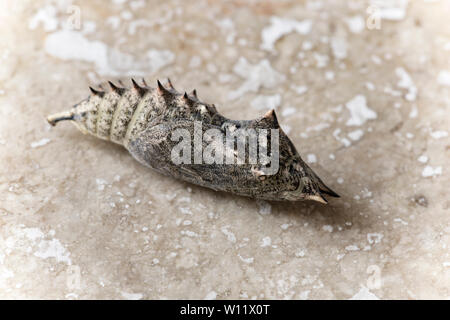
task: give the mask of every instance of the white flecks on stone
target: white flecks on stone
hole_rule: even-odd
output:
[[[412,118],[417,118],[418,114],[418,110],[417,106],[413,105],[415,106],[412,106],[412,108],[409,114],[409,117]]]
[[[134,11],[138,10],[139,9],[144,8],[146,5],[146,1],[144,0],[134,0],[136,1],[131,1],[129,4],[131,9]]]
[[[33,142],[30,144],[31,148],[37,148],[45,145],[49,143],[51,140],[47,138],[44,138],[38,141],[34,142]]]
[[[205,296],[204,300],[215,300],[217,297],[217,293],[215,291],[211,291]]]
[[[187,215],[191,215],[193,214],[190,208],[184,207],[179,207],[180,212],[182,212],[182,213]]]
[[[282,230],[286,230],[292,225],[287,223],[286,223],[284,224],[283,224],[280,226]]]
[[[93,21],[84,21],[83,24],[83,31],[82,29],[83,34],[90,34],[95,32],[97,28],[97,24]]]
[[[168,50],[162,50],[150,49],[152,50],[148,50],[146,55],[148,60],[142,63],[144,68],[148,70],[152,73],[159,70],[175,61],[175,54]]]
[[[330,127],[330,124],[325,122],[321,122],[323,123],[318,123],[318,124],[311,127],[307,127],[306,131],[308,132],[312,131],[316,131],[318,132]]]
[[[79,296],[77,296],[79,295],[73,292],[67,294],[66,293],[65,298],[69,300],[73,300],[78,299]]]
[[[133,35],[136,34],[138,28],[143,27],[151,27],[152,25],[149,20],[143,19],[138,19],[136,20],[130,21],[128,27],[128,33],[129,35]],[[126,20],[125,18],[124,20]],[[122,17],[123,19],[123,16]]]
[[[333,71],[326,71],[325,74],[325,79],[329,81],[333,80],[335,77],[335,75]]]
[[[259,110],[265,110],[276,109],[280,106],[281,102],[281,95],[277,94],[273,95],[265,95],[267,96],[262,95],[258,96],[252,100],[250,104],[254,109]]]
[[[334,57],[339,60],[347,58],[348,44],[345,38],[341,37],[333,37],[331,40],[331,44],[332,52]]]
[[[188,225],[192,225],[192,221],[188,220],[184,220],[186,221],[183,221],[183,225],[188,226]]]
[[[222,233],[227,237],[227,240],[233,243],[236,243],[236,236],[232,232],[228,230],[229,226],[225,226],[221,228]]]
[[[337,178],[337,182],[340,184],[343,184],[344,183],[344,179],[342,177],[338,177],[340,178]]]
[[[400,218],[396,218],[392,221],[400,223],[403,225],[408,225],[408,222],[407,222]]]
[[[354,245],[348,245],[350,246],[346,246],[345,249],[345,250],[350,251],[356,251],[360,250],[358,246]]]
[[[379,300],[379,298],[369,290],[369,289],[365,287],[361,287],[361,289],[353,296],[348,300]]]
[[[97,190],[102,191],[104,190],[106,185],[108,185],[108,182],[106,180],[99,178],[97,178],[96,181],[97,186]]]
[[[368,198],[372,197],[372,193],[373,192],[369,191],[366,187],[362,189],[361,192],[363,198]]]
[[[380,65],[382,62],[381,58],[380,57],[376,55],[372,55],[371,58],[371,59],[376,65]]]
[[[218,20],[217,19],[216,23],[225,35],[226,34],[227,34],[227,38],[226,39],[228,44],[230,44],[234,43],[234,39],[236,35],[235,32],[235,28],[233,20],[232,20],[229,18],[226,18]],[[231,36],[228,35],[231,34]]]
[[[12,271],[4,267],[2,268],[0,268],[0,283],[4,284],[3,283],[3,280],[10,279],[8,278],[13,278],[15,275],[16,274]]]
[[[370,91],[374,91],[375,89],[375,85],[371,82],[366,82],[365,84],[366,88]]]
[[[397,75],[400,79],[398,83],[397,82],[398,87],[403,88],[408,90],[407,94],[405,96],[406,100],[411,101],[415,101],[417,96],[418,91],[411,77],[404,68],[399,67],[395,69],[396,76]]]
[[[345,147],[349,147],[351,144],[350,140],[344,137],[339,137],[340,132],[341,134],[341,129],[338,128],[333,131],[333,135],[337,141],[341,142]]]
[[[424,163],[424,164],[428,162],[428,156],[425,155],[421,155],[418,159],[419,162]]]
[[[307,86],[294,86],[290,87],[299,95],[302,95],[307,92],[308,88]]]
[[[343,254],[339,254],[336,256],[336,260],[338,261],[342,260],[345,256],[346,255],[344,252]]]
[[[219,82],[222,83],[227,83],[231,81],[233,77],[231,74],[220,74],[218,78]]]
[[[315,163],[317,162],[317,158],[315,154],[308,154],[307,157],[307,162],[311,164],[311,163]]]
[[[305,256],[307,252],[307,250],[305,249],[302,249],[298,250],[295,254],[296,257],[300,257],[301,258]]]
[[[194,237],[192,238],[198,237],[200,236],[196,233],[190,230],[182,230],[180,233],[180,234],[185,235],[189,237]]]
[[[43,240],[38,243],[38,250],[34,254],[34,255],[43,259],[51,258],[55,258],[57,262],[63,262],[71,266],[70,252],[68,252],[66,248],[62,245],[58,239],[52,239],[50,240]]]
[[[286,107],[282,110],[281,114],[284,118],[285,117],[292,115],[296,113],[296,109],[293,107]]]
[[[121,292],[122,297],[128,300],[141,300],[143,298],[143,294],[139,293],[135,293]]]
[[[311,50],[313,47],[313,43],[311,41],[305,40],[302,44],[302,50],[307,51]]]
[[[262,41],[261,48],[264,50],[273,51],[275,43],[281,38],[289,33],[296,32],[302,35],[308,34],[311,30],[312,26],[312,21],[310,20],[299,21],[290,19],[275,17],[271,17],[270,22],[271,24],[267,27],[263,28],[261,35]]]
[[[383,237],[383,234],[379,233],[368,233],[367,236],[367,240],[369,243],[370,244],[375,244],[380,243]]]
[[[399,21],[404,19],[406,15],[406,11],[408,4],[409,0],[375,0],[377,1],[372,1],[376,7],[377,13],[381,19],[393,21]]]
[[[51,5],[47,5],[37,11],[37,13],[29,20],[28,25],[29,29],[33,30],[37,28],[41,24],[43,25],[44,31],[49,32],[54,31],[58,28],[59,22],[57,18],[57,8]]]
[[[257,200],[256,202],[259,208],[259,214],[264,215],[266,215],[271,214],[272,208],[270,203],[266,201],[262,200]]]
[[[364,135],[364,131],[360,129],[358,129],[353,131],[352,131],[348,133],[348,137],[349,136],[351,140],[356,141],[360,139]]]
[[[402,92],[397,90],[392,89],[392,88],[387,86],[387,87],[384,88],[383,91],[384,92],[387,94],[389,94],[395,97],[400,97],[402,96]]]
[[[430,133],[431,137],[435,139],[439,139],[443,138],[448,137],[448,132],[446,131],[441,130],[437,131],[433,131]]]
[[[254,65],[250,64],[245,58],[241,57],[236,64],[233,69],[235,73],[246,80],[241,87],[236,90],[230,92],[228,96],[229,99],[232,100],[236,99],[248,92],[257,92],[261,88],[273,88],[275,87],[285,80],[285,76],[279,73],[272,68],[269,61],[265,59],[259,63]]]
[[[423,169],[422,174],[423,177],[430,177],[437,176],[442,174],[442,166],[440,166],[433,168],[433,167],[428,165]]]
[[[261,247],[266,247],[271,245],[272,243],[272,242],[271,238],[267,236],[268,237],[264,237],[261,241]]]
[[[54,57],[64,60],[76,60],[93,63],[96,67],[96,71],[101,75],[118,76],[134,75],[135,76],[145,76],[158,70],[174,61],[175,55],[171,52],[167,50],[158,50],[152,49],[147,52],[145,59],[139,60],[135,59],[132,55],[123,53],[116,49],[110,48],[105,44],[99,41],[91,41],[85,37],[82,33],[69,30],[62,30],[49,34],[45,40],[45,49],[48,54]]]
[[[365,21],[363,17],[359,15],[355,15],[357,16],[350,17],[345,20],[350,31],[351,32],[357,34],[361,33],[364,30],[365,26]]]
[[[439,74],[437,80],[438,84],[442,86],[450,86],[450,72],[446,70],[441,70]]]
[[[327,66],[329,61],[329,57],[328,56],[324,54],[320,54],[316,52],[315,52],[313,56],[316,61],[316,64],[317,68],[323,68]]]
[[[40,238],[42,238],[44,237],[44,233],[38,228],[25,228],[24,227],[23,232],[27,238],[33,241],[35,241]]]
[[[106,24],[110,26],[111,28],[115,30],[119,28],[121,20],[120,17],[116,16],[111,16],[106,19]]]
[[[333,226],[329,225],[325,225],[322,227],[322,231],[323,230],[327,232],[331,232],[329,233],[333,232]]]
[[[239,253],[238,256],[242,262],[243,261],[245,263],[250,264],[254,262],[254,258],[252,257],[247,258],[243,258]]]
[[[121,18],[125,20],[131,20],[133,18],[133,14],[129,11],[127,10],[125,10],[120,13]]]
[[[377,118],[377,113],[368,107],[367,104],[366,97],[363,95],[356,95],[353,99],[346,103],[346,108],[350,111],[351,117],[346,123],[347,126],[359,126],[363,124],[368,120],[375,119]]]
[[[310,290],[306,290],[301,292],[298,294],[298,299],[301,300],[308,300],[310,292],[312,291]]]
[[[192,68],[196,68],[201,66],[202,61],[201,57],[197,56],[193,56],[190,61],[189,63],[189,67]]]

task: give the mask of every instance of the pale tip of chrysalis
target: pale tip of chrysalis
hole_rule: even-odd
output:
[[[50,125],[55,126],[57,122],[67,120],[73,120],[74,116],[74,114],[70,111],[64,111],[66,112],[62,112],[51,115],[47,117],[47,120]]]

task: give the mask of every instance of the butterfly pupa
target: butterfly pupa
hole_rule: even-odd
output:
[[[294,145],[280,127],[274,109],[254,120],[231,120],[221,115],[213,104],[205,103],[199,99],[195,90],[190,93],[177,91],[169,79],[167,87],[158,80],[154,89],[145,83],[139,84],[132,78],[132,84],[129,88],[109,82],[110,90],[90,88],[91,94],[68,111],[51,115],[47,119],[51,125],[67,120],[72,122],[83,132],[124,146],[137,161],[163,174],[211,189],[259,199],[292,201],[311,200],[327,204],[325,196],[338,197],[301,158]],[[227,139],[237,132],[245,137],[239,141],[240,136],[235,134],[236,141]],[[180,148],[180,139],[184,144]]]

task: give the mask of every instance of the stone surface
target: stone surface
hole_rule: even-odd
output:
[[[1,1],[0,27],[0,298],[113,299],[207,298],[354,299],[397,299],[450,298],[449,135],[450,89],[447,75],[450,71],[450,6],[448,1],[383,1],[380,8],[363,1],[120,1],[23,1]],[[45,120],[46,115],[66,109],[88,95],[88,86],[110,79],[127,79],[144,75],[149,83],[169,76],[177,88],[198,91],[201,98],[216,105],[227,117],[250,119],[262,115],[270,105],[276,108],[281,124],[313,169],[343,197],[325,206],[313,203],[268,203],[215,192],[164,177],[141,166],[121,147],[84,135],[67,123],[51,129]]]

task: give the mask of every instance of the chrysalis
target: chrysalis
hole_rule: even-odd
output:
[[[190,94],[177,92],[171,82],[165,87],[158,80],[156,89],[149,87],[143,79],[143,86],[132,80],[132,87],[128,88],[109,83],[111,90],[107,91],[90,88],[92,94],[68,111],[49,116],[47,121],[52,125],[63,120],[70,120],[83,132],[124,146],[131,154],[139,162],[164,174],[205,187],[249,197],[268,200],[286,200],[290,201],[309,200],[328,203],[324,196],[340,197],[326,185],[301,158],[293,144],[280,127],[273,109],[262,117],[252,120],[230,120],[218,113],[214,105],[200,101],[195,90]]]

